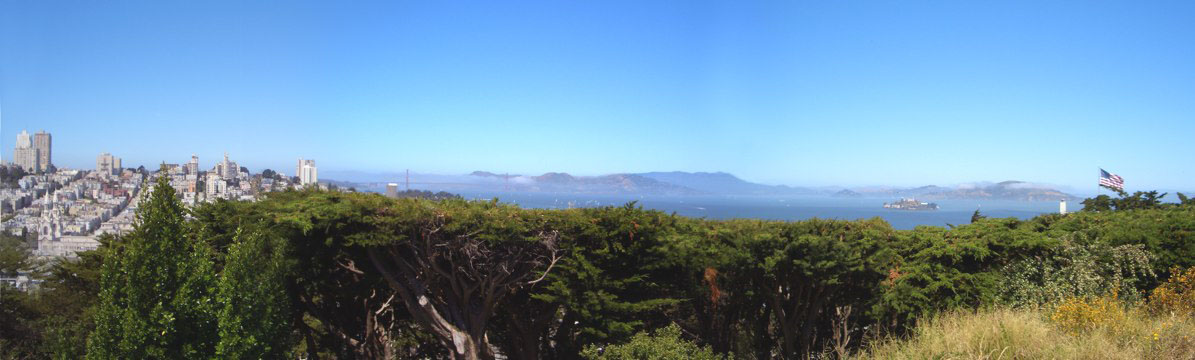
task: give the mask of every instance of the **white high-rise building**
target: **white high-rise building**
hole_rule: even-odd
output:
[[[37,149],[34,148],[32,138],[26,131],[22,130],[17,136],[12,162],[27,172],[35,172],[41,169],[40,158]]]
[[[17,135],[16,148],[32,148],[32,143],[31,136],[23,129],[20,134]]]
[[[121,170],[121,159],[108,153],[102,153],[97,157],[96,164],[96,171],[102,175],[118,175]]]
[[[231,180],[236,179],[239,172],[239,167],[236,162],[230,161],[229,157],[227,153],[225,153],[224,160],[216,165],[216,173],[226,180]],[[193,158],[194,160],[196,161],[198,160]]]
[[[185,169],[185,174],[198,174],[199,170],[199,164],[197,155],[193,154],[190,162],[186,164]]]
[[[296,169],[296,175],[299,179],[299,184],[304,186],[318,183],[318,175],[316,166],[314,160],[305,160],[299,157]]]

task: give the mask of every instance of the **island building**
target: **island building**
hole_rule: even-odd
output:
[[[398,197],[398,184],[396,183],[388,183],[386,187],[386,195],[387,197],[396,198]]]
[[[901,210],[937,210],[939,206],[935,203],[930,203],[918,201],[912,198],[902,198],[900,201],[892,203],[884,203],[882,208]]]

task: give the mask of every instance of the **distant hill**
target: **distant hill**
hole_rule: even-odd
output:
[[[394,193],[395,198],[416,198],[432,200],[462,199],[461,195],[440,191],[442,192],[434,192],[423,190],[405,190]]]
[[[844,189],[835,193],[831,196],[845,198],[852,198],[863,197],[863,194],[848,189]]]
[[[468,175],[472,177],[503,179],[502,186],[511,191],[524,192],[590,193],[595,194],[628,194],[651,195],[695,195],[704,194],[701,191],[635,174],[617,174],[598,176],[574,176],[567,173],[551,172],[538,176],[511,176],[482,171],[476,171]]]
[[[1079,200],[1077,197],[1046,186],[1020,181],[1006,181],[984,186],[967,186],[954,189],[923,193],[920,197],[927,199],[992,199],[1026,201],[1057,201],[1062,199],[1073,200]]]
[[[914,188],[884,187],[865,187],[848,189],[864,196],[873,197],[920,197],[927,194],[946,192],[952,190],[951,188],[942,187],[934,185],[928,185]]]
[[[826,187],[814,189],[781,185],[768,185],[750,182],[724,172],[657,172],[616,174],[596,176],[576,176],[561,172],[550,172],[535,176],[478,171],[463,175],[410,174],[414,186],[430,190],[445,191],[543,192],[560,193],[644,195],[659,196],[721,195],[736,196],[802,196],[815,195],[845,198],[863,197],[876,198],[896,198],[907,197],[928,200],[953,199],[977,199],[1035,201],[1079,200],[1079,198],[1048,186],[1021,181],[1007,181],[996,183],[978,183],[946,187],[934,185],[911,187],[876,186],[870,187]],[[361,189],[384,188],[386,182],[404,182],[407,174],[367,174],[347,173],[355,178],[369,178],[370,184],[355,184]],[[349,182],[333,182],[343,187],[354,186]]]
[[[867,187],[850,189],[867,197],[908,197],[927,200],[958,199],[979,199],[1029,201],[1057,201],[1061,199],[1074,200],[1079,200],[1080,198],[1045,185],[1019,181],[1006,181],[998,183],[987,183],[969,184],[952,187],[946,187],[931,185],[912,188],[878,187]]]
[[[485,177],[494,177],[498,178],[511,177],[517,177],[522,176],[517,174],[498,174],[486,171],[475,171],[469,174],[470,176]]]
[[[635,174],[640,176],[696,190],[709,194],[726,195],[809,195],[818,193],[818,191],[810,189],[780,185],[767,185],[748,182],[728,173],[720,172],[698,172],[694,173],[684,172],[650,172]]]

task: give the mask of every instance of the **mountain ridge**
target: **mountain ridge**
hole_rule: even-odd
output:
[[[831,186],[813,188],[783,185],[768,185],[748,181],[726,172],[687,172],[679,171],[607,174],[594,176],[580,176],[562,172],[547,172],[540,175],[509,174],[478,170],[462,175],[417,174],[411,181],[415,184],[424,183],[428,189],[453,191],[482,191],[636,195],[655,196],[771,196],[779,197],[800,196],[825,196],[841,198],[894,198],[909,197],[928,200],[963,199],[979,199],[1037,201],[1077,200],[1079,197],[1061,191],[1051,186],[1016,180],[1008,180],[997,182],[981,182],[947,186],[929,185],[912,187],[870,186],[851,187]]]

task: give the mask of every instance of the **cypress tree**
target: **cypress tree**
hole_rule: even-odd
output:
[[[976,209],[971,217],[970,223],[975,223],[983,219],[987,218],[987,216],[982,215],[979,210],[980,209]]]
[[[215,353],[216,336],[216,306],[212,296],[215,280],[210,250],[204,244],[189,239],[185,230],[185,212],[166,176],[160,176],[149,195],[142,197],[133,231],[117,240],[101,271],[99,305],[95,317],[96,328],[88,340],[88,359],[186,359],[209,358]]]
[[[218,294],[223,305],[219,312],[219,332],[220,338],[217,348],[218,358],[233,359],[285,359],[296,340],[291,334],[293,316],[290,297],[287,290],[296,262],[288,256],[289,248],[286,239],[251,231],[248,236],[242,236],[242,231],[238,229],[236,242],[230,249],[219,283]]]

